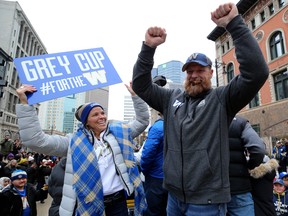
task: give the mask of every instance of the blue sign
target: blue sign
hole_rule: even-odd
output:
[[[37,92],[27,95],[29,104],[33,104],[82,92],[115,84],[123,82],[122,81],[106,54],[103,48],[96,48],[84,50],[74,51],[43,55],[19,58],[14,58],[14,63],[18,72],[20,79],[23,84],[27,84],[35,86],[37,88]]]

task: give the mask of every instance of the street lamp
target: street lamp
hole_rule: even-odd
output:
[[[219,62],[216,58],[215,60],[215,64],[216,78],[216,84],[217,88],[219,85],[218,70],[218,69],[221,65],[223,68],[223,74],[226,73],[225,68],[226,64],[223,62]]]

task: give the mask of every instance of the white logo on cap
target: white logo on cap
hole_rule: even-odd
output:
[[[197,59],[198,53],[193,53],[190,57],[190,59]]]

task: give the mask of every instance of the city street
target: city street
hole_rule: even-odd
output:
[[[52,199],[48,194],[48,198],[44,201],[46,202],[42,204],[42,202],[41,204],[39,200],[37,203],[37,215],[40,216],[48,216],[48,211],[50,207],[52,200]]]

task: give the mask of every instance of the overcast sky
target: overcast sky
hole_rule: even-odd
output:
[[[83,0],[79,1],[67,0],[17,0],[40,38],[46,47],[48,53],[54,53],[94,48],[103,47],[108,56],[124,83],[129,83],[132,77],[132,70],[143,41],[146,30],[151,26],[156,26],[165,27],[167,34],[166,42],[158,47],[156,51],[154,66],[173,60],[181,61],[184,63],[189,55],[195,52],[201,52],[207,54],[213,61],[215,58],[215,43],[207,39],[208,35],[216,26],[210,18],[210,13],[214,10],[221,4],[228,2],[233,2],[236,4],[238,0],[227,1],[221,0],[200,1],[182,0],[175,1],[169,0],[147,0],[143,1],[135,0]],[[110,87],[109,112],[109,119],[118,119],[122,118],[123,112],[123,98],[127,91],[124,84],[117,84]]]

